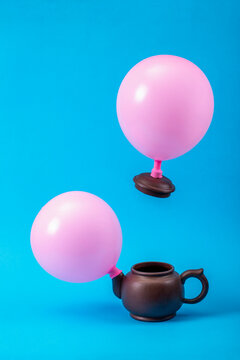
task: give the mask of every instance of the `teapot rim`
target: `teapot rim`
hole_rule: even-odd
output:
[[[143,262],[133,265],[131,269],[132,273],[139,275],[148,276],[164,276],[170,274],[174,271],[174,267],[170,264],[163,262],[151,261],[149,262]],[[151,271],[154,267],[159,268],[159,271]],[[145,269],[143,268],[149,268],[149,270],[142,270],[140,269]]]

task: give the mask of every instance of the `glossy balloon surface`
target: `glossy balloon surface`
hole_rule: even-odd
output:
[[[41,266],[49,273],[59,279],[75,283],[91,281],[99,278],[107,274],[115,266],[120,255],[122,243],[122,236],[120,224],[114,212],[106,202],[96,196],[85,192],[76,191],[64,193],[58,196],[49,201],[40,211],[34,221],[31,232],[31,244],[34,255]]]
[[[123,80],[118,93],[117,102],[117,112],[120,125],[126,137],[135,148],[145,155],[155,160],[168,160],[179,156],[189,151],[200,141],[207,131],[212,119],[213,114],[214,102],[212,90],[208,80],[202,71],[193,63],[183,58],[169,55],[161,55],[148,58],[135,65],[127,74]]]

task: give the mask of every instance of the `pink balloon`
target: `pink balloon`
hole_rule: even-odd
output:
[[[108,204],[96,196],[85,192],[74,191],[61,194],[48,202],[40,211],[34,221],[31,232],[31,246],[35,257],[41,266],[49,273],[59,279],[77,283],[91,281],[99,278],[115,270],[115,266],[120,255],[122,244],[122,234],[119,222],[115,214]]]
[[[122,82],[118,93],[117,102],[117,112],[120,125],[126,137],[135,148],[145,155],[155,160],[168,160],[179,156],[187,152],[195,146],[202,138],[205,134],[212,120],[214,105],[213,93],[209,82],[203,72],[193,63],[183,58],[169,55],[160,55],[147,58],[136,65],[128,72]]]

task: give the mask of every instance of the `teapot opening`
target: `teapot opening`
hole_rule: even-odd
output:
[[[173,272],[174,268],[172,265],[166,263],[158,262],[142,262],[144,263],[139,263],[134,265],[132,268],[132,272],[140,275],[151,276],[158,276],[165,275],[169,274]]]

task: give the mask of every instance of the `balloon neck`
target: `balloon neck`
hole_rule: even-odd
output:
[[[111,278],[112,279],[119,275],[119,274],[123,272],[120,270],[115,266],[113,267],[112,267],[110,271],[108,273]]]
[[[154,166],[152,170],[151,175],[154,178],[162,178],[163,175],[162,174],[161,165],[162,161],[160,160],[154,160]]]

